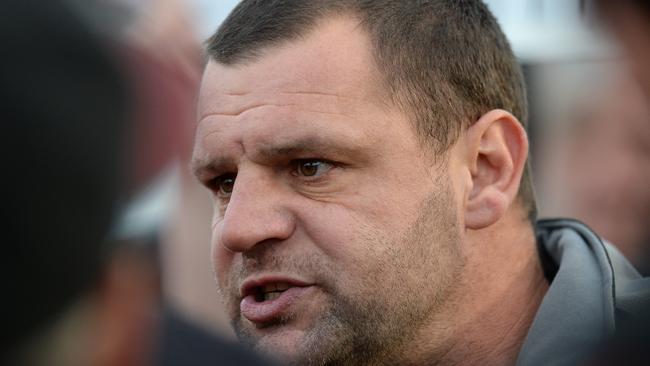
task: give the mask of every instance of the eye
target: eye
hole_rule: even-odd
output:
[[[321,160],[311,159],[306,160],[297,160],[297,174],[301,176],[308,177],[317,177],[328,172],[332,168],[332,164]]]
[[[217,194],[223,196],[230,196],[234,188],[235,181],[236,175],[232,174],[223,175],[218,177],[214,179],[212,185]]]

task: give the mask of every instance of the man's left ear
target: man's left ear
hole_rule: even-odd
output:
[[[466,160],[471,178],[471,185],[466,193],[465,206],[465,224],[468,229],[482,229],[495,223],[501,218],[516,199],[521,179],[528,153],[528,140],[525,130],[519,121],[510,113],[503,110],[492,110],[484,115],[465,131]]]

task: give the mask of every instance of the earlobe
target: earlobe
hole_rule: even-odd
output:
[[[528,152],[528,141],[524,128],[512,114],[502,110],[493,110],[485,114],[466,131],[466,160],[471,179],[471,184],[466,195],[465,210],[465,223],[468,229],[478,230],[489,226],[497,222],[508,210],[515,201]]]

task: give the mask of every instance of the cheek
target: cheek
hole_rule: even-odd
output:
[[[341,292],[357,291],[362,284],[367,281],[368,273],[378,274],[377,267],[381,264],[381,259],[391,248],[387,244],[391,241],[389,235],[396,230],[384,223],[386,218],[385,214],[380,218],[369,213],[365,206],[360,206],[356,209],[350,206],[333,205],[305,210],[300,214],[300,225],[308,237],[303,241],[310,244],[318,254],[323,267],[327,267],[328,281]]]
[[[214,271],[218,284],[221,289],[226,289],[229,285],[229,275],[231,271],[235,257],[235,253],[225,248],[220,242],[221,229],[222,225],[220,222],[213,225],[211,244],[211,257]]]
[[[355,233],[360,225],[360,221],[349,206],[328,203],[321,205],[314,205],[302,208],[297,215],[298,219],[298,226],[304,233],[307,237],[303,240],[312,243],[319,255],[330,260],[336,264],[343,264],[348,260],[356,256]]]

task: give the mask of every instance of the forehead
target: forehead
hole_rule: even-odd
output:
[[[384,89],[381,82],[381,78],[374,65],[370,40],[357,21],[349,17],[326,18],[318,22],[313,29],[301,37],[263,50],[257,58],[233,65],[223,65],[213,61],[209,62],[204,74],[199,101],[199,113],[203,114],[222,101],[222,96],[252,93],[270,93],[278,91],[286,91],[329,94],[361,99],[379,103],[383,98]]]
[[[377,150],[400,146],[404,152],[415,143],[414,130],[406,117],[388,98],[374,63],[370,39],[356,20],[349,18],[333,18],[322,21],[310,32],[298,39],[266,49],[258,58],[234,65],[223,65],[211,60],[204,73],[199,100],[199,122],[196,135],[193,164],[195,172],[203,171],[201,167],[233,165],[243,156],[260,163],[271,161],[269,152],[299,151],[303,146],[321,146],[331,151],[355,151],[360,153],[350,155],[363,156],[362,150],[369,154],[386,153]]]

